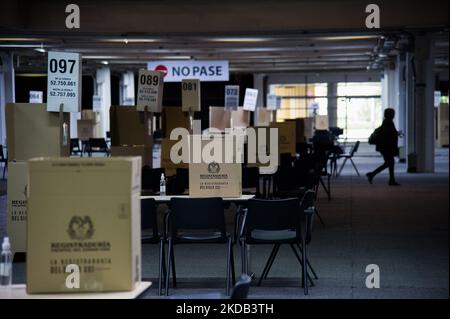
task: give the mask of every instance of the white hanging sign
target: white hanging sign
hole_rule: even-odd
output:
[[[161,112],[162,110],[163,81],[163,77],[162,73],[158,71],[154,71],[140,70],[138,77],[137,111],[144,111],[146,106],[148,106],[148,112]]]
[[[247,111],[255,111],[256,107],[258,92],[258,90],[256,89],[251,89],[247,88],[245,92],[244,102],[243,105],[243,109]]]
[[[281,97],[273,94],[268,94],[267,97],[267,109],[270,110],[277,110],[281,108]]]
[[[81,55],[77,53],[61,52],[48,52],[48,73],[47,96],[47,111],[52,112],[59,112],[61,103],[63,106],[63,112],[81,112]]]
[[[201,110],[200,87],[200,81],[196,79],[192,80],[182,80],[182,111],[187,112],[193,112]]]
[[[237,109],[239,105],[239,86],[237,85],[229,85],[225,86],[225,109],[229,111],[233,110],[237,110]]]

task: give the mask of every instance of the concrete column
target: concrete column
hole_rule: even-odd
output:
[[[408,171],[413,172],[434,172],[434,151],[435,147],[434,130],[434,90],[435,86],[434,67],[433,40],[430,35],[418,35],[415,39],[414,59],[411,62],[414,73],[412,75],[414,88],[412,105],[408,104],[408,125],[414,125],[414,134],[412,138],[414,143],[411,148],[412,152],[408,151]]]
[[[397,99],[396,120],[396,124],[397,130],[403,135],[399,138],[400,156],[400,162],[406,162],[406,123],[406,118],[407,114],[406,109],[406,53],[402,52],[397,57],[396,65],[397,79]]]
[[[254,74],[254,88],[258,90],[257,105],[257,107],[266,106],[266,97],[268,90],[266,86],[266,75],[262,74]],[[253,123],[256,123],[256,112],[253,112],[252,116],[253,118]]]
[[[415,118],[415,98],[414,94],[415,90],[414,81],[414,76],[415,72],[414,67],[414,52],[407,52],[405,60],[405,103],[406,115],[405,120],[406,132],[405,141],[406,145],[407,167],[407,172],[417,172],[416,140],[415,137],[416,133]]]
[[[6,103],[15,103],[15,73],[12,53],[4,53],[0,52],[1,65],[0,66],[0,144],[6,145],[6,131],[5,108]]]
[[[94,85],[96,86],[94,90],[95,94],[93,98],[93,109],[95,112],[99,112],[100,120],[100,130],[102,137],[106,137],[106,132],[110,130],[109,121],[109,109],[111,105],[111,82],[110,71],[109,67],[103,67],[98,69],[96,73],[96,77]]]
[[[398,95],[397,78],[397,68],[386,68],[383,75],[382,80],[382,104],[383,108],[393,108],[397,110],[398,101],[397,100]]]
[[[332,127],[337,127],[337,94],[338,96],[337,87],[337,83],[335,82],[328,82],[327,90],[328,100],[328,105],[327,110],[328,114],[329,126]]]
[[[134,73],[130,71],[126,72],[121,75],[120,86],[119,98],[121,106],[122,105],[135,105],[135,92]]]

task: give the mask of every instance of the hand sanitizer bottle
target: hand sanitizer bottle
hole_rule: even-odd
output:
[[[161,174],[160,185],[160,196],[165,196],[166,194],[166,182],[165,178],[164,173]]]
[[[12,283],[12,254],[10,244],[9,237],[4,237],[2,245],[2,249],[0,263],[0,286],[1,288],[6,287],[10,287]]]

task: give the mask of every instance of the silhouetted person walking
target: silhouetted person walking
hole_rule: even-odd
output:
[[[371,184],[374,177],[383,170],[387,168],[389,169],[389,185],[395,186],[401,185],[396,182],[394,174],[394,168],[395,162],[394,157],[399,155],[398,142],[398,132],[395,127],[393,120],[395,116],[395,110],[391,108],[387,108],[384,112],[384,120],[381,126],[376,129],[369,140],[371,143],[376,145],[376,151],[380,152],[384,159],[384,163],[373,171],[366,174],[367,178]]]

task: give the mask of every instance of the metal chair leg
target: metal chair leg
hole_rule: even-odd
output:
[[[299,255],[295,248],[296,247],[292,244],[290,244],[290,246],[296,257],[300,264],[303,270],[304,265],[303,260]],[[311,286],[315,286],[315,285],[307,270],[307,278]]]
[[[243,238],[241,241],[241,263],[242,273],[247,274],[246,269],[245,251],[246,247],[245,241]]]
[[[357,176],[360,176],[360,174],[353,160],[352,159],[351,157],[350,159],[351,163],[355,170],[357,174]]]
[[[307,257],[306,262],[308,267],[311,271],[313,276],[315,280],[319,279],[314,269],[310,263],[308,258]],[[300,252],[302,251],[302,249],[300,245],[298,243],[297,246]]]
[[[172,267],[173,276],[172,274],[173,282],[173,288],[175,288],[177,287],[176,270],[175,265],[174,248],[172,243],[171,255],[170,255]]]
[[[276,250],[269,265],[267,270],[264,276],[264,280],[265,279],[267,278],[273,264],[276,257],[281,246],[280,244],[277,244]]]
[[[232,281],[233,286],[236,282],[235,268],[234,253],[234,247],[232,244],[231,251],[231,267]]]
[[[231,238],[228,239],[227,253],[226,260],[227,260],[226,275],[226,296],[229,296],[230,294],[230,278],[231,266],[230,262],[231,258]]]
[[[320,214],[319,214],[317,209],[315,209],[315,213],[319,219],[319,220],[323,227],[325,227],[325,224]]]
[[[327,195],[329,201],[331,199],[330,192],[330,191],[325,184],[322,178],[320,178],[320,183],[325,191]],[[317,195],[317,192],[316,193]]]
[[[163,270],[163,266],[165,269],[164,260],[164,241],[162,238],[160,241],[159,260],[159,265],[158,284],[158,295],[161,296],[162,294],[162,280],[163,272],[165,276],[166,269]]]
[[[337,176],[340,176],[344,167],[346,163],[348,158],[346,157],[344,157],[344,160],[340,168]]]
[[[261,274],[260,278],[257,284],[259,286],[261,285],[262,281],[265,277],[267,270],[268,272],[269,265],[271,265],[273,259],[274,259],[277,252],[277,244],[275,244],[271,252],[264,268],[262,273]]]
[[[304,238],[302,238],[302,248],[303,272],[303,276],[304,294],[307,295],[308,295],[308,291],[307,276],[308,276],[306,262],[307,259],[306,254],[306,247]]]
[[[170,277],[171,261],[171,257],[170,259],[172,248],[172,241],[173,240],[169,239],[168,246],[167,265],[167,271],[165,281],[165,295],[168,296],[169,294],[169,283]]]

